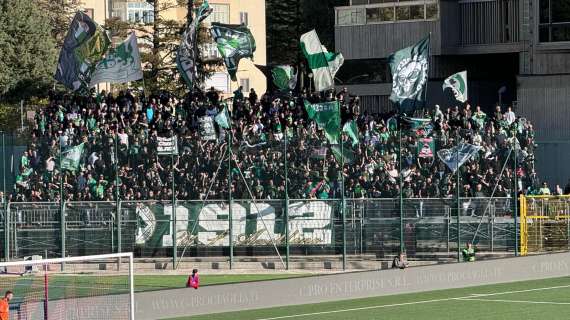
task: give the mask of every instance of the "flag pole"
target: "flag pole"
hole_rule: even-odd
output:
[[[515,256],[518,256],[518,236],[517,238],[518,230],[518,223],[517,219],[518,215],[518,197],[517,164],[517,158],[516,141],[517,143],[516,136],[516,129],[513,133],[513,146],[514,172],[513,177],[514,175],[514,192],[513,196],[514,206],[514,213],[513,213],[515,228]]]
[[[65,207],[63,196],[64,198],[63,185],[63,176],[64,172],[62,166],[62,159],[63,155],[62,150],[62,144],[61,136],[60,134],[59,145],[59,159],[60,181],[60,186],[59,190],[60,196],[60,219],[61,251],[61,257],[65,259],[66,243],[66,236],[65,232],[66,226],[64,207]],[[64,262],[61,265],[61,271],[64,271]]]
[[[343,243],[342,260],[343,270],[346,270],[346,254],[347,250],[346,241],[346,225],[345,190],[344,167],[345,163],[344,160],[343,131],[340,131],[340,142],[341,164],[341,213],[342,217],[343,239]],[[339,116],[339,128],[342,128],[342,120]],[[337,106],[341,107],[340,106],[340,102],[337,101]]]
[[[172,215],[173,225],[172,230],[173,252],[173,270],[176,270],[177,264],[177,218],[176,201],[174,171],[174,152],[177,151],[177,136],[173,135],[175,146],[173,152],[171,152],[171,168],[172,190]]]
[[[115,180],[116,202],[116,211],[117,217],[116,215],[117,231],[117,253],[121,253],[122,242],[121,240],[122,236],[121,223],[121,217],[120,194],[119,188],[118,157],[118,133],[116,130],[115,135],[115,141],[114,145],[115,149]]]
[[[402,119],[400,114],[398,125],[398,132],[399,150],[398,148],[399,154],[398,158],[399,164],[399,170],[398,168],[399,176],[399,196],[400,230],[400,253],[403,253],[405,249],[404,236],[403,202],[403,184],[402,161]]]
[[[232,157],[232,150],[231,146],[232,142],[232,137],[231,116],[229,120],[230,124],[228,135],[228,155],[229,153],[228,162],[228,200],[229,204],[228,209],[229,234],[229,268],[232,269],[233,267],[234,254],[233,249],[233,228],[232,223],[233,225],[232,208],[232,163],[231,165]]]
[[[458,130],[457,136],[457,140],[456,163],[456,176],[457,184],[456,188],[457,208],[457,258],[458,262],[461,262],[461,245],[460,222],[460,206],[461,208],[460,199],[460,183],[459,160],[459,139],[460,135]]]
[[[286,257],[286,270],[289,270],[290,251],[289,244],[289,228],[288,224],[289,220],[289,213],[288,208],[289,204],[288,187],[288,173],[287,152],[287,148],[288,130],[286,126],[285,130],[284,153],[284,167],[285,173],[284,171],[285,181],[285,196],[284,219],[285,235]]]

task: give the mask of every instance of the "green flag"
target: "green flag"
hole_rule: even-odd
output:
[[[342,156],[344,159],[344,163],[346,164],[350,164],[354,162],[355,157],[354,153],[350,148],[350,147],[345,144],[343,146],[342,151],[339,143],[331,146],[331,150],[333,154],[338,162],[342,162]]]
[[[450,88],[454,94],[455,98],[459,101],[463,103],[468,100],[467,76],[467,71],[463,71],[455,74],[445,79],[443,86],[443,90]]]
[[[61,161],[61,169],[64,170],[76,171],[79,167],[81,158],[84,148],[84,142],[62,153],[63,157]]]
[[[280,65],[272,68],[271,73],[273,80],[274,85],[281,91],[286,91],[295,89],[297,82],[297,74],[295,71],[294,67],[286,65]]]
[[[248,57],[252,58],[256,48],[255,40],[250,30],[244,25],[232,25],[228,24],[212,23],[211,32],[212,35],[220,53],[224,59],[225,64],[232,80],[233,81],[237,81],[236,74],[238,68],[239,62],[242,58]]]
[[[309,118],[315,121],[319,127],[325,131],[325,135],[330,144],[338,144],[340,133],[340,107],[338,101],[334,101],[314,104],[310,104],[307,100],[304,100],[305,108],[308,114]]]
[[[199,29],[200,23],[210,15],[213,10],[209,5],[208,1],[205,0],[200,7],[194,10],[194,18],[190,24],[186,28],[182,36],[182,40],[177,52],[176,60],[177,68],[190,89],[193,89],[199,79],[197,67],[198,52],[197,39],[197,34]]]
[[[345,123],[343,127],[343,132],[345,132],[352,140],[352,145],[355,146],[359,143],[358,130],[356,124],[357,123],[353,120],[350,121]]]
[[[228,112],[227,107],[224,107],[222,111],[218,113],[215,117],[215,120],[218,125],[225,129],[229,129],[231,124],[231,119]]]
[[[429,53],[430,39],[429,36],[416,44],[398,51],[391,55],[388,59],[393,79],[391,96],[390,100],[397,104],[400,113],[411,113],[415,110],[424,107],[425,103],[425,92],[428,79]]]

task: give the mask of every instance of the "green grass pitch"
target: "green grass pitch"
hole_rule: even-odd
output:
[[[240,320],[244,319],[271,320],[286,319],[337,320],[406,319],[423,320],[456,319],[471,319],[524,320],[528,319],[549,320],[555,319],[566,320],[570,319],[570,277],[558,278],[453,289],[427,292],[331,302],[316,304],[300,305],[226,313],[212,314],[201,316],[179,318],[175,320]],[[469,282],[464,284],[469,287]]]

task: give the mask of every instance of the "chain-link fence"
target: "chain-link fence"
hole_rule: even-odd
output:
[[[177,201],[174,215],[171,201],[68,202],[62,203],[11,203],[2,210],[0,231],[6,242],[1,250],[5,259],[20,259],[29,255],[72,256],[117,252],[135,252],[135,257],[168,261],[176,257],[181,264],[203,262],[218,267],[249,268],[253,263],[268,268],[327,268],[332,269],[355,268],[378,268],[387,263],[401,250],[405,250],[410,260],[438,261],[456,259],[465,242],[472,242],[481,253],[516,254],[516,229],[511,198],[461,198],[459,203],[454,199],[403,199],[402,203],[397,199],[348,199],[308,200],[304,199],[242,200],[223,201],[219,200],[197,201]],[[172,248],[175,240],[178,248]]]

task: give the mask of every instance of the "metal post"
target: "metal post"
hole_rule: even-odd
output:
[[[61,257],[65,259],[66,243],[66,228],[65,207],[63,187],[63,178],[64,172],[62,166],[62,160],[63,156],[62,151],[61,138],[60,136],[59,147],[59,159],[60,181],[60,218],[61,250]],[[61,270],[64,271],[64,262],[61,265]]]
[[[232,157],[232,130],[230,126],[228,136],[228,152],[229,156],[228,161],[228,199],[229,203],[228,210],[229,232],[229,266],[231,270],[233,267],[233,254],[234,256],[233,247],[233,228],[232,223],[233,225],[232,208],[232,163],[231,165]]]
[[[5,261],[9,261],[9,221],[8,206],[7,201],[8,197],[6,195],[7,190],[6,189],[6,177],[5,170],[6,164],[5,141],[5,132],[2,132],[2,164],[3,186],[3,192],[2,205],[3,205],[5,225],[4,226],[4,249]]]
[[[120,201],[119,180],[119,174],[118,170],[119,166],[118,161],[119,161],[118,156],[118,134],[116,131],[115,138],[115,180],[116,202],[116,213],[117,235],[117,252],[120,253],[122,252],[122,243],[121,216],[121,205]],[[112,229],[111,233],[114,233]],[[120,257],[119,260],[120,262]]]
[[[344,157],[343,136],[341,132],[340,136],[341,170],[341,215],[342,217],[343,241],[342,262],[343,270],[346,270],[346,253],[347,249],[346,242],[346,219],[345,196],[345,191],[344,166]]]
[[[285,192],[285,196],[284,219],[285,236],[286,256],[286,270],[289,270],[290,253],[289,242],[289,228],[288,224],[289,220],[289,213],[288,208],[289,204],[288,191],[288,173],[287,150],[287,128],[285,129],[284,144],[284,160]]]
[[[173,269],[176,269],[177,263],[177,221],[176,198],[175,190],[174,169],[174,153],[171,153],[171,168],[172,190],[172,220],[173,225],[172,230],[173,252]]]
[[[514,174],[513,172],[514,180],[514,186],[513,190],[514,190],[513,196],[514,208],[513,213],[515,229],[515,256],[518,256],[518,236],[517,238],[518,230],[518,223],[517,219],[518,215],[518,194],[517,167],[517,161],[516,138],[516,131],[515,131],[513,143],[513,148],[514,170]]]
[[[404,252],[405,248],[404,235],[404,231],[403,208],[403,185],[402,162],[402,137],[401,118],[399,118],[398,126],[399,154],[398,159],[399,163],[399,167],[398,171],[399,175],[399,196],[400,230],[400,252]]]
[[[5,198],[6,196],[6,191],[7,193],[6,186],[6,169],[5,171],[6,163],[5,143],[5,132],[2,132],[2,165],[3,185],[3,193]]]
[[[460,222],[460,211],[461,207],[460,198],[460,182],[459,159],[459,148],[457,148],[456,157],[457,164],[456,173],[457,186],[456,187],[457,209],[457,258],[458,262],[461,262],[461,245]],[[458,133],[457,146],[459,146],[459,135]]]

